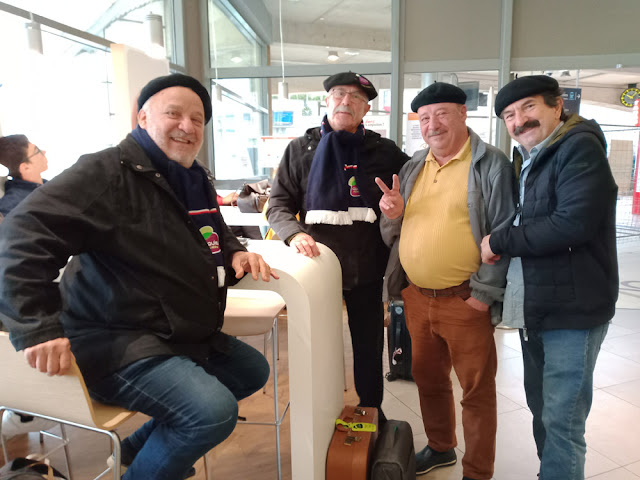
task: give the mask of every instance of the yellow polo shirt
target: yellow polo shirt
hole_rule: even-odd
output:
[[[481,262],[481,256],[472,234],[467,203],[467,191],[469,170],[471,163],[470,138],[452,159],[441,167],[429,151],[424,167],[418,176],[406,206],[401,232],[399,248],[400,261],[411,282],[423,288],[441,289],[457,285],[469,279],[471,275],[479,269]]]

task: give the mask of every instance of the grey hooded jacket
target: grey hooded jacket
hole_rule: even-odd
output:
[[[514,220],[516,200],[516,185],[514,169],[511,163],[503,152],[496,148],[483,142],[477,134],[468,127],[472,157],[468,181],[468,203],[469,217],[473,236],[479,250],[482,239],[496,229],[503,228],[511,224]],[[501,320],[502,304],[509,259],[504,255],[495,265],[484,264],[470,277],[471,295],[478,300],[491,306],[492,324],[497,325]],[[399,258],[399,242],[404,214],[396,219],[390,220],[383,215],[380,224],[383,240],[391,249],[390,255],[385,275],[385,292],[388,299],[400,298],[402,289],[408,285],[407,279]],[[427,149],[416,152],[410,161],[406,163],[399,173],[400,191],[406,205],[417,178],[424,165],[428,153]]]

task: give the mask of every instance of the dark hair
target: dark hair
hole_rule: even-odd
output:
[[[563,90],[559,87],[554,90],[545,92],[541,94],[543,98],[545,104],[550,107],[557,107],[559,99],[562,97]],[[568,119],[568,115],[562,107],[560,121],[565,121]]]
[[[0,137],[0,164],[4,165],[9,171],[9,175],[15,178],[21,179],[19,168],[21,164],[28,161],[27,155],[29,142],[28,138],[24,135],[19,134]]]

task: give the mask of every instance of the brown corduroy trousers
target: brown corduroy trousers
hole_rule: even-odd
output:
[[[469,295],[434,297],[425,296],[414,284],[402,291],[405,307],[405,316],[412,343],[412,374],[418,388],[423,422],[429,445],[432,449],[442,452],[457,446],[454,401],[450,372],[453,365],[463,391],[461,404],[465,444],[465,452],[462,462],[464,476],[480,480],[492,479],[494,467],[497,420],[495,379],[497,368],[497,357],[492,325],[489,312],[482,312],[471,307],[463,300]]]

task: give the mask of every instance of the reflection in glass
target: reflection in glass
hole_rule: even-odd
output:
[[[310,128],[319,127],[326,110],[326,92],[322,85],[324,77],[289,77],[289,98],[279,98],[277,89],[278,79],[227,79],[218,81],[223,88],[223,101],[214,103],[213,117],[215,166],[215,179],[224,180],[258,176],[272,176],[279,163],[285,148],[292,139],[302,135]],[[389,118],[390,106],[389,75],[367,75],[368,79],[376,86],[379,96],[371,102],[371,109],[364,119],[365,128],[378,132],[385,137],[389,137]]]

